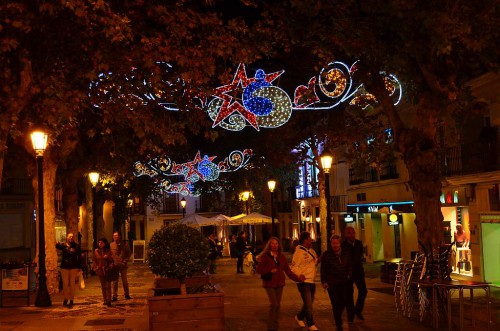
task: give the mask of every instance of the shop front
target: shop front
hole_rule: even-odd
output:
[[[500,287],[500,214],[487,213],[487,214],[480,214],[481,235],[482,247],[482,258],[484,281]]]
[[[459,187],[455,188],[447,188],[442,192],[440,200],[442,205],[441,209],[443,216],[443,224],[444,244],[450,244],[454,243],[451,254],[451,263],[452,273],[458,275],[471,277],[474,275],[473,264],[473,254],[478,254],[478,252],[473,252],[470,243],[470,221],[469,208],[467,205],[466,196],[464,187]]]
[[[353,226],[356,230],[358,238],[362,241],[365,247],[365,257],[367,262],[384,261],[389,261],[396,258],[401,258],[407,260],[411,259],[415,251],[418,251],[418,243],[416,225],[414,224],[415,216],[413,209],[413,201],[399,201],[395,202],[352,204],[347,204],[347,212],[343,226]]]

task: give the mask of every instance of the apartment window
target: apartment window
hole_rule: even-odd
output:
[[[366,201],[366,193],[358,193],[356,196],[357,201]]]

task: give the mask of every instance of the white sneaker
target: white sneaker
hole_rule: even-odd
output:
[[[303,320],[298,319],[297,315],[296,314],[294,318],[297,323],[300,327],[306,327],[306,325]]]
[[[310,327],[309,325],[308,330],[313,331],[315,331],[320,330],[314,325],[311,326]]]

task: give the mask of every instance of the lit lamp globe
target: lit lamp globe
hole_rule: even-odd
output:
[[[93,172],[89,173],[89,179],[93,187],[95,187],[99,181],[100,174],[97,172]]]
[[[40,131],[36,131],[32,133],[31,132],[31,137],[33,148],[34,149],[37,156],[43,156],[43,154],[46,148],[47,144],[48,135],[44,132]]]
[[[325,151],[324,151],[320,157],[323,170],[326,172],[324,173],[329,173],[332,165],[333,157],[329,152]]]
[[[267,183],[269,191],[272,193],[274,192],[276,185],[276,181],[273,179],[269,179]]]

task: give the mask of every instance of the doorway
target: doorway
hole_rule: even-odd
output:
[[[483,260],[484,278],[485,282],[490,282],[500,286],[500,223],[481,223],[482,245]]]

